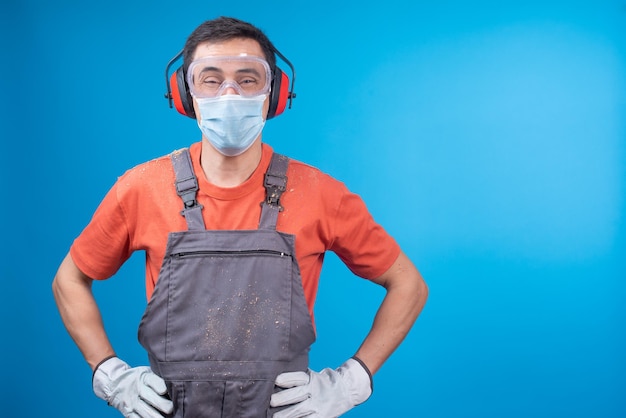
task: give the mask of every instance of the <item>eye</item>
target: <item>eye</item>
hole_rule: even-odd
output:
[[[221,81],[214,77],[208,77],[203,79],[202,78],[201,83],[204,85],[209,86],[216,85],[214,86],[219,86],[221,83]]]
[[[238,81],[239,86],[240,85],[252,85],[258,83],[258,82],[255,78],[249,77],[248,77]]]

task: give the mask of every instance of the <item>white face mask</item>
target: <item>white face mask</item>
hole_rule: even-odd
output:
[[[200,114],[198,125],[204,135],[213,146],[222,154],[228,156],[238,156],[250,148],[263,129],[265,121],[263,117],[263,105],[267,96],[266,94],[250,97],[243,97],[239,95],[227,95],[211,98],[196,98]]]

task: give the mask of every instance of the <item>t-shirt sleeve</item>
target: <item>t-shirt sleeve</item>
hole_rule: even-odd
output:
[[[74,262],[81,271],[92,279],[102,280],[112,276],[130,256],[131,252],[130,238],[124,213],[118,199],[118,182],[111,189],[100,204],[89,223],[73,243],[70,249],[70,253]]]
[[[387,271],[396,260],[400,252],[399,245],[373,218],[360,196],[345,190],[338,207],[334,225],[334,239],[330,249],[337,254],[353,273],[361,277],[369,279],[377,278]]]

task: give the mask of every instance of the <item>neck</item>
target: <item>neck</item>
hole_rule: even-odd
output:
[[[217,151],[204,137],[202,142],[201,165],[208,181],[216,186],[225,188],[238,186],[247,180],[257,168],[262,156],[262,149],[260,136],[249,149],[240,155],[232,157],[225,156]]]

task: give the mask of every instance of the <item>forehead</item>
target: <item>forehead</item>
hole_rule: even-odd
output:
[[[197,47],[192,60],[215,56],[239,56],[243,55],[254,56],[260,58],[265,59],[262,48],[258,42],[252,39],[246,38],[237,38],[219,42],[206,42],[200,43]]]

